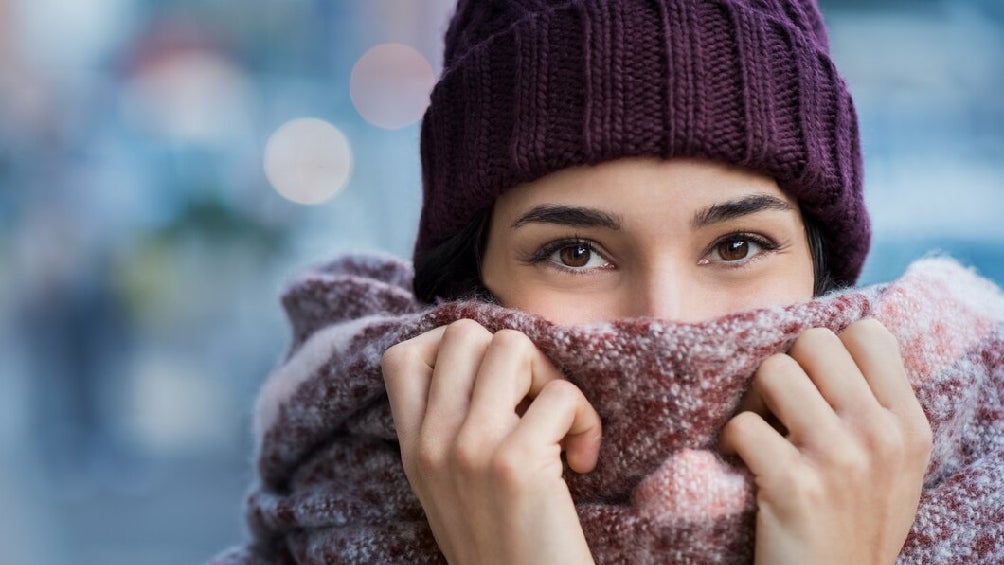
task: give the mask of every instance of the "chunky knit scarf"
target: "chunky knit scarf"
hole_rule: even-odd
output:
[[[245,504],[252,542],[216,557],[217,564],[298,563],[421,563],[442,561],[419,504],[403,473],[379,363],[387,347],[458,318],[473,318],[492,331],[508,327],[523,331],[585,394],[603,418],[604,436],[598,466],[591,474],[565,474],[590,546],[597,563],[738,563],[752,561],[755,509],[752,480],[739,463],[722,459],[713,449],[723,425],[733,414],[754,370],[765,357],[785,350],[806,328],[825,327],[838,331],[862,317],[875,316],[898,337],[911,380],[934,430],[933,452],[916,521],[900,556],[900,563],[1004,563],[1004,297],[995,286],[947,259],[919,260],[897,282],[825,296],[800,305],[746,312],[692,325],[644,318],[568,327],[557,326],[539,317],[481,302],[451,302],[423,308],[410,294],[411,267],[399,261],[351,256],[313,269],[290,284],[282,297],[294,334],[289,354],[264,385],[257,410],[258,479]]]

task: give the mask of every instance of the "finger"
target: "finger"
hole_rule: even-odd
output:
[[[517,407],[527,397],[533,398],[548,382],[563,379],[563,376],[523,333],[513,330],[501,330],[494,335],[482,361],[472,395],[468,426],[493,434],[499,439],[509,434],[518,420],[516,416]]]
[[[429,388],[427,405],[421,427],[423,441],[444,447],[450,443],[467,415],[470,398],[476,376],[486,349],[492,340],[492,334],[474,320],[460,319],[448,325],[441,340]]]
[[[440,341],[445,331],[445,326],[441,326],[388,348],[383,356],[381,365],[393,419],[399,440],[403,446],[414,444],[424,418],[429,386],[431,380]]]
[[[759,415],[769,424],[782,436],[788,436],[788,429],[782,424],[775,414],[768,408],[758,387],[754,386],[751,380],[751,385],[744,394],[736,411],[736,414],[745,411],[753,412]]]
[[[908,380],[897,340],[881,323],[874,319],[865,319],[851,325],[839,336],[848,353],[859,368],[875,399],[882,405],[899,415],[922,413],[912,387]]]
[[[898,341],[881,323],[873,319],[865,319],[849,326],[840,336],[846,347],[860,368],[879,404],[886,408],[902,426],[904,447],[908,456],[925,462],[921,468],[926,468],[933,440],[931,426],[907,376]],[[887,445],[883,436],[871,434],[873,445]]]
[[[830,330],[822,328],[814,328],[801,333],[787,353],[796,360],[817,388],[824,399],[839,413],[849,411],[853,412],[874,404],[873,395],[858,366],[839,337]]]
[[[804,370],[792,357],[784,354],[775,354],[763,361],[755,374],[753,381],[754,394],[759,394],[767,407],[788,431],[792,442],[798,445],[823,441],[833,433],[838,423],[836,415]]]
[[[738,455],[756,477],[770,478],[777,469],[799,464],[801,456],[797,448],[784,438],[759,415],[745,410],[729,420],[723,430],[720,440],[720,448],[725,455]]]
[[[579,388],[566,380],[554,380],[543,387],[511,435],[506,440],[506,445],[525,446],[534,451],[527,456],[537,455],[546,459],[552,449],[555,461],[560,461],[559,454],[563,443],[569,468],[579,473],[587,473],[595,467],[599,453],[602,431],[601,418]]]

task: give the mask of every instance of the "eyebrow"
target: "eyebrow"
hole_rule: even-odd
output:
[[[721,223],[741,217],[767,210],[773,210],[788,211],[793,209],[792,205],[778,197],[763,193],[759,193],[712,205],[701,210],[694,214],[691,224],[694,229],[714,224]]]
[[[559,205],[545,205],[535,206],[512,223],[512,228],[517,228],[527,224],[552,224],[583,227],[603,227],[615,230],[621,230],[621,219],[617,216],[598,209],[586,207]]]

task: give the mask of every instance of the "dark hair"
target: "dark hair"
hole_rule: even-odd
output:
[[[813,263],[814,277],[814,296],[821,296],[829,292],[847,286],[834,278],[829,264],[827,252],[827,244],[824,239],[822,232],[815,221],[802,213],[810,252]]]
[[[481,265],[489,233],[492,208],[489,207],[476,215],[473,221],[454,236],[415,258],[413,287],[416,296],[421,302],[432,303],[438,300],[476,299],[494,302],[494,297],[484,285],[481,276]],[[814,221],[803,214],[807,238],[814,268],[814,296],[820,296],[841,287],[831,273],[826,252],[826,243],[820,230]]]
[[[421,302],[432,303],[438,298],[448,300],[472,298],[494,302],[494,298],[481,281],[481,265],[490,227],[492,206],[477,214],[471,222],[451,238],[431,248],[423,254],[415,257],[413,289],[416,296]]]

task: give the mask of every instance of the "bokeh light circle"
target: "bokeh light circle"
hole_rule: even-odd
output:
[[[297,118],[284,124],[273,133],[265,146],[264,169],[268,180],[278,193],[288,200],[305,205],[315,205],[330,199],[347,184],[352,169],[352,156],[349,143],[345,135],[329,122],[315,118]]]
[[[414,48],[403,44],[388,43],[375,46],[366,52],[354,65],[350,78],[350,96],[354,106],[361,116],[371,124],[385,129],[394,130],[409,126],[420,119],[428,105],[430,93],[435,83],[434,72],[428,60]]]

